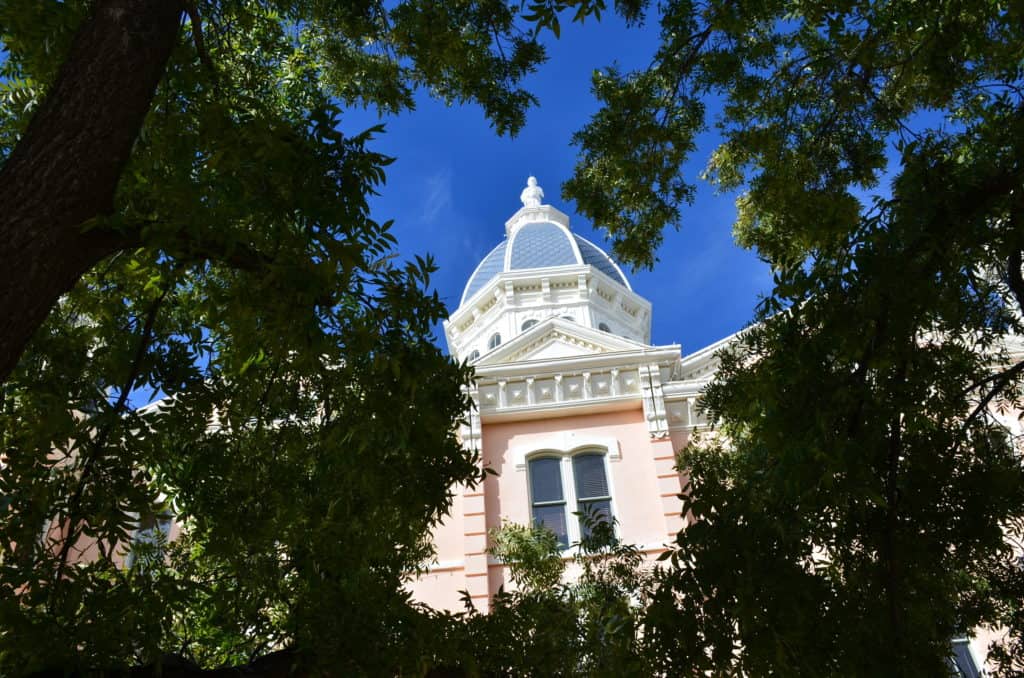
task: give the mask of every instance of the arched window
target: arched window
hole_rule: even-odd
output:
[[[501,337],[500,333],[494,333],[490,338],[488,342],[488,348],[493,349],[497,347],[501,344]]]
[[[474,362],[479,359],[480,355],[480,354],[479,350],[474,350],[469,354],[468,359],[469,362]]]
[[[531,509],[534,524],[545,526],[553,532],[564,550],[571,544],[589,536],[591,530],[581,516],[592,516],[599,521],[611,521],[613,517],[611,497],[603,452],[586,452],[570,456],[540,456],[528,461]]]
[[[538,320],[534,319],[530,319],[523,322],[521,326],[521,331],[525,331],[538,324]]]
[[[611,331],[610,327],[605,323],[601,321],[598,325],[598,329],[601,331],[610,333]]]

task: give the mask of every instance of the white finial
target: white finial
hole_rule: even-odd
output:
[[[543,189],[537,185],[537,180],[534,176],[530,176],[527,183],[527,187],[521,192],[520,199],[525,207],[539,207],[544,196]]]

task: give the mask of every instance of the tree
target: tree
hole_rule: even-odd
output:
[[[489,614],[481,615],[469,602],[466,613],[433,616],[445,633],[434,639],[429,649],[438,665],[458,665],[469,675],[504,676],[541,675],[635,676],[658,675],[662,666],[657,656],[648,652],[647,636],[640,624],[649,595],[654,589],[659,573],[642,568],[644,559],[637,547],[616,541],[613,524],[596,514],[579,516],[589,527],[587,537],[572,546],[577,550],[571,561],[578,572],[571,581],[564,581],[566,563],[555,535],[544,527],[530,527],[507,523],[491,533],[493,544],[490,553],[508,565],[514,589],[495,594]]]
[[[1024,491],[1017,425],[1003,417],[1020,411],[1024,220],[1024,80],[1019,61],[1024,29],[1020,8],[1012,3],[956,2],[742,2],[670,3],[661,19],[663,43],[650,69],[629,75],[610,70],[595,75],[594,90],[605,105],[579,134],[580,162],[564,192],[617,239],[617,252],[631,262],[648,263],[662,227],[676,221],[693,187],[679,171],[704,123],[707,97],[721,96],[720,144],[709,157],[705,176],[722,190],[739,191],[736,238],[773,265],[774,287],[751,326],[722,357],[721,372],[703,400],[717,427],[716,435],[686,449],[680,461],[692,478],[684,505],[695,520],[678,538],[675,576],[649,610],[678,671],[778,675],[941,675],[948,670],[949,638],[980,624],[1010,628],[1009,642],[996,650],[1006,674],[1024,672],[1021,618]],[[870,195],[884,179],[891,187]]]
[[[453,432],[469,406],[461,389],[470,375],[435,347],[430,328],[446,313],[436,294],[428,291],[429,258],[398,265],[389,226],[370,219],[366,198],[382,181],[388,160],[366,147],[378,128],[347,135],[340,130],[343,104],[407,110],[419,85],[450,101],[477,101],[500,133],[515,132],[533,98],[517,85],[544,57],[531,23],[501,3],[174,2],[138,0],[45,3],[0,1],[0,40],[9,54],[0,67],[0,240],[0,307],[6,319],[0,335],[0,440],[4,463],[0,482],[0,673],[141,668],[157,674],[168,652],[194,669],[252,663],[270,670],[372,674],[412,670],[420,657],[397,652],[416,617],[399,585],[427,555],[429,528],[446,512],[454,483],[476,481],[477,458],[461,448]],[[185,536],[168,545],[136,545],[131,568],[121,566],[137,526],[168,510],[186,525]],[[158,396],[161,405],[137,410],[140,399]]]
[[[557,29],[560,12],[595,15],[605,3],[551,1],[511,9],[500,4],[405,2],[387,11],[375,4],[213,2],[181,5],[107,2],[0,4],[0,31],[12,54],[5,68],[0,204],[19,206],[0,217],[0,235],[47,231],[30,258],[47,284],[2,279],[6,375],[25,339],[53,309],[4,391],[5,485],[2,657],[36,662],[58,637],[65,667],[148,662],[171,650],[209,665],[245,661],[283,643],[288,663],[376,673],[408,669],[429,652],[395,653],[402,643],[432,642],[431,625],[404,604],[396,583],[421,553],[423,531],[445,508],[448,483],[474,477],[474,459],[458,451],[449,432],[463,405],[457,383],[467,377],[430,348],[427,327],[442,310],[421,288],[429,265],[395,268],[386,229],[368,218],[364,201],[386,162],[364,147],[370,137],[337,133],[339,102],[405,109],[414,85],[426,85],[450,100],[479,100],[499,130],[515,130],[530,99],[515,83],[543,57],[535,35],[516,26]],[[1015,407],[1022,369],[1003,337],[1021,332],[1024,85],[1019,64],[1024,27],[1018,6],[969,0],[932,3],[679,1],[658,6],[663,41],[650,68],[640,72],[600,71],[593,88],[604,105],[576,138],[581,160],[564,193],[611,236],[621,260],[650,266],[662,229],[677,222],[694,186],[681,170],[705,124],[708,96],[721,96],[720,144],[705,173],[720,189],[740,192],[736,237],[773,265],[776,286],[704,400],[724,435],[687,450],[682,459],[693,479],[686,506],[699,520],[679,538],[674,567],[641,616],[648,650],[666,673],[710,671],[762,674],[933,674],[942,671],[948,637],[977,623],[1007,624],[1015,639],[1003,649],[1008,672],[1021,663],[1021,573],[1009,547],[1022,531],[1020,460],[990,411]],[[122,572],[109,557],[141,510],[157,510],[165,488],[195,536],[173,548],[168,566]],[[39,526],[52,516],[63,532],[103,544],[108,553],[88,567],[68,568],[65,533],[39,543]],[[130,392],[155,386],[169,397],[167,410],[125,413]],[[107,109],[124,99],[123,120],[98,158],[84,140],[103,141]],[[97,113],[67,122],[71,144],[55,143],[65,101]],[[151,28],[111,48],[115,18]],[[120,48],[150,64],[130,83]],[[628,21],[644,20],[646,3],[616,4]],[[51,170],[53,181],[29,182],[33,165]],[[885,179],[892,184],[877,200],[865,196]],[[95,624],[80,624],[82,609],[97,610]],[[390,493],[398,475],[419,481]],[[381,463],[359,463],[379,450]]]
[[[336,101],[394,111],[412,108],[414,87],[425,86],[447,101],[478,101],[499,133],[516,132],[533,98],[517,84],[545,58],[542,46],[515,9],[496,3],[403,2],[389,9],[376,2],[352,3],[125,0],[59,3],[6,0],[0,7],[0,35],[10,54],[0,75],[5,84],[0,180],[0,238],[6,243],[0,255],[0,311],[7,320],[0,336],[0,378],[8,377],[29,338],[59,298],[88,270],[107,257],[142,246],[182,259],[201,260],[250,269],[269,263],[286,267],[294,255],[280,234],[296,216],[311,223],[330,219],[313,203],[340,191],[339,176],[320,178],[297,196],[286,172],[298,164],[321,168],[333,139],[323,132],[337,125]],[[180,27],[187,15],[187,36]]]

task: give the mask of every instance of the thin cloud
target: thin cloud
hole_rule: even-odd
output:
[[[422,222],[428,224],[434,223],[443,210],[451,208],[453,202],[452,187],[452,171],[449,167],[435,173],[426,179],[426,193],[421,216]]]

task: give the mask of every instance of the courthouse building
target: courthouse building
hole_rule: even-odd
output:
[[[675,468],[675,457],[694,431],[706,425],[694,402],[715,373],[715,354],[731,337],[684,356],[679,345],[651,344],[652,304],[633,289],[624,272],[600,247],[573,232],[569,216],[543,201],[543,192],[531,176],[520,197],[523,206],[505,222],[504,237],[482,260],[467,281],[459,306],[444,324],[450,355],[473,363],[477,375],[470,395],[475,405],[461,431],[463,445],[481,452],[482,464],[495,471],[480,486],[458,490],[450,516],[433,532],[437,558],[411,586],[415,598],[436,608],[462,609],[462,590],[467,592],[478,609],[485,610],[499,587],[514,588],[507,567],[487,553],[488,531],[507,522],[545,525],[555,533],[570,558],[584,528],[575,514],[595,511],[614,517],[619,540],[637,546],[653,560],[685,525],[680,495],[684,479]],[[977,677],[994,634],[986,631],[973,638],[953,638],[951,676]]]
[[[416,598],[437,608],[461,608],[460,591],[467,591],[479,609],[487,609],[489,597],[510,583],[506,567],[487,554],[488,531],[506,522],[544,524],[554,532],[570,556],[583,528],[575,513],[593,511],[614,516],[619,539],[635,545],[654,558],[684,525],[679,496],[683,480],[675,468],[675,454],[702,423],[695,401],[713,373],[718,343],[684,357],[678,344],[651,344],[652,304],[633,289],[624,272],[600,247],[573,232],[569,216],[542,201],[543,193],[532,176],[521,196],[522,206],[505,224],[503,238],[482,260],[468,280],[459,305],[444,326],[451,356],[471,362],[477,373],[471,395],[476,405],[461,433],[464,445],[481,451],[482,463],[495,471],[479,486],[458,491],[451,515],[435,532],[436,560],[412,586]]]

